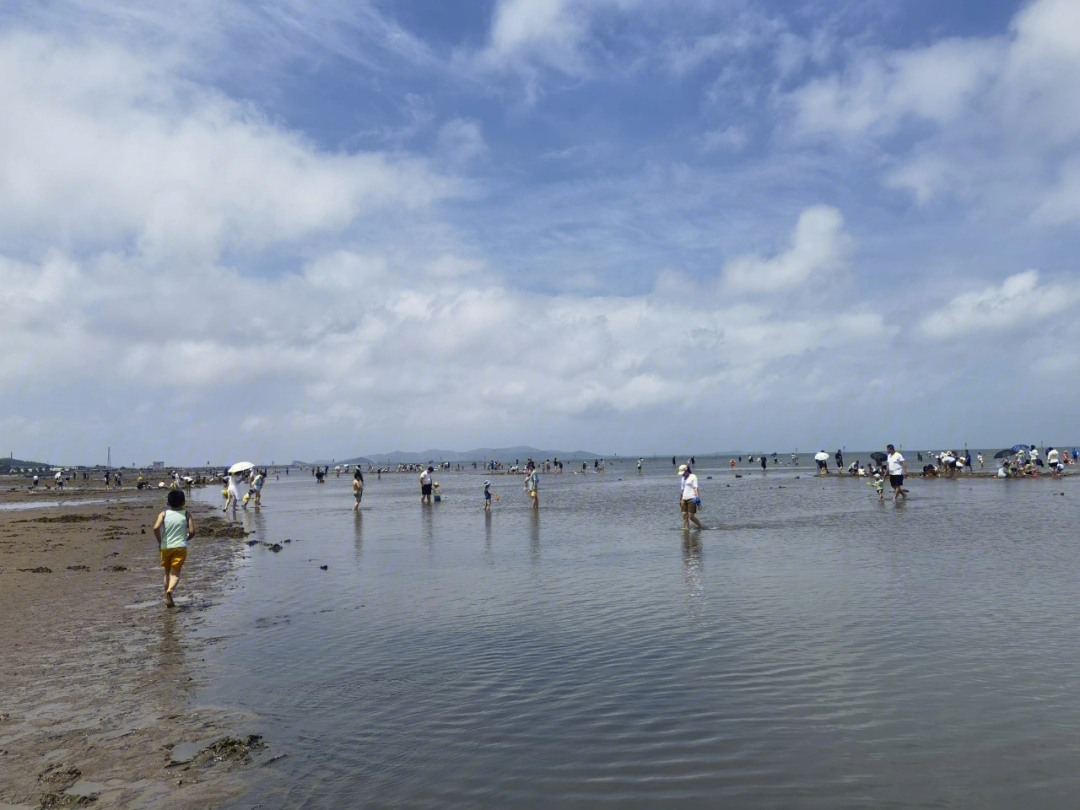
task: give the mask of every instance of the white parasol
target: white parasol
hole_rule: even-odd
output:
[[[231,466],[228,470],[229,474],[233,474],[247,471],[252,469],[256,466],[252,462],[242,461]]]
[[[816,461],[826,461],[829,459],[829,455],[826,451],[822,451],[817,453],[814,457]]]

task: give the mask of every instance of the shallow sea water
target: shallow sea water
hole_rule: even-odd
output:
[[[1075,807],[1080,786],[1080,623],[1075,481],[911,481],[908,504],[882,503],[862,481],[780,470],[734,477],[730,470],[699,468],[706,530],[683,534],[672,467],[655,463],[640,477],[630,463],[602,474],[542,476],[539,513],[531,511],[519,477],[493,476],[501,501],[483,513],[481,473],[438,473],[445,500],[422,508],[415,475],[368,475],[362,512],[352,513],[351,480],[344,475],[318,487],[306,473],[267,482],[262,513],[241,515],[260,541],[285,543],[281,554],[256,545],[241,564],[237,589],[215,609],[208,632],[224,638],[208,659],[212,677],[199,702],[246,709],[280,761],[246,774],[251,789],[233,808],[464,807]]]

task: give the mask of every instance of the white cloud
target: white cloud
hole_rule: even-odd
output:
[[[725,263],[723,270],[723,282],[725,289],[735,293],[778,292],[803,284],[815,276],[825,276],[845,266],[853,242],[843,229],[843,219],[839,211],[829,206],[815,206],[805,210],[800,216],[793,234],[791,249],[770,258],[754,255],[739,256]]]
[[[35,36],[11,35],[0,41],[0,227],[10,233],[32,232],[97,243],[135,239],[148,251],[218,251],[224,247],[257,246],[345,228],[361,214],[387,206],[421,207],[454,192],[454,183],[431,172],[422,161],[373,153],[326,153],[297,135],[271,123],[253,109],[210,90],[178,80],[173,66],[103,44],[66,46]]]
[[[886,185],[911,191],[920,205],[942,196],[953,196],[1012,218],[1030,216],[1036,223],[1058,225],[1080,220],[1080,198],[1076,166],[1068,159],[1080,146],[1080,6],[1073,0],[1036,0],[1023,6],[1001,36],[944,39],[927,46],[883,52],[857,51],[842,71],[809,81],[786,97],[793,104],[795,132],[804,137],[841,137],[863,149],[879,148],[877,167],[884,167]]]
[[[1032,269],[1008,277],[1001,284],[958,295],[948,303],[924,318],[918,326],[921,333],[931,338],[942,339],[990,332],[1001,334],[1025,327],[1043,329],[1046,325],[1048,317],[1062,312],[1074,306],[1080,299],[1080,284],[1040,285],[1038,271]]]
[[[748,141],[748,135],[742,127],[732,125],[707,132],[702,137],[702,150],[707,152],[719,150],[729,150],[735,152],[741,151],[746,145]]]
[[[457,118],[446,123],[440,128],[438,137],[439,147],[442,154],[452,165],[460,165],[482,156],[487,152],[488,148],[482,133],[481,125],[476,121]]]
[[[577,74],[583,71],[585,63],[579,48],[589,32],[587,13],[571,0],[500,0],[494,9],[488,45],[478,56],[481,64],[494,68],[519,67],[534,60],[567,74]]]
[[[796,108],[796,125],[805,133],[823,132],[858,135],[870,130],[889,131],[909,116],[945,124],[961,114],[966,103],[985,87],[999,69],[1003,55],[1002,43],[997,40],[968,40],[955,38],[941,41],[924,48],[861,57],[842,75],[834,75],[812,81],[792,93],[790,97]]]

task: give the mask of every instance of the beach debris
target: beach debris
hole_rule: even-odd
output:
[[[125,566],[117,564],[115,565],[109,566],[102,570],[114,572],[122,572],[130,570]]]
[[[52,573],[52,569],[45,566],[40,566],[33,568],[21,568],[17,571],[32,573]]]
[[[244,738],[231,737],[227,736],[219,739],[202,750],[197,758],[202,759],[212,759],[218,762],[224,761],[245,763],[251,761],[251,752],[266,748],[261,735],[252,734]]]
[[[292,542],[291,539],[287,539],[283,542],[286,543],[290,543]]]
[[[143,527],[140,533],[145,535],[146,534],[146,530],[145,527]]]
[[[246,542],[247,547],[251,547],[258,544],[259,540],[250,540]]]
[[[38,775],[37,780],[39,785],[61,791],[66,790],[77,782],[82,775],[81,769],[63,764],[56,764],[47,768]]]
[[[272,544],[263,544],[268,547],[270,551],[277,553],[283,550],[283,545],[276,543]]]
[[[68,570],[75,571],[89,571],[90,567],[86,565],[72,565],[67,567]]]
[[[320,567],[320,570],[324,570],[324,571],[328,570],[328,565],[322,565],[318,567]]]

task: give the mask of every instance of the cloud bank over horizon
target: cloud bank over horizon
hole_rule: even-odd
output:
[[[902,444],[926,447],[1076,441],[1069,403],[1077,394],[1080,197],[1080,11],[1067,0],[991,4],[979,18],[887,1],[841,15],[820,4],[613,0],[501,0],[493,5],[400,3],[202,2],[160,7],[119,0],[72,0],[22,6],[0,19],[0,300],[5,351],[0,358],[0,439],[16,457],[95,464],[110,446],[117,463],[217,463],[239,456],[284,460],[442,447],[509,446],[583,447],[623,455]]]

